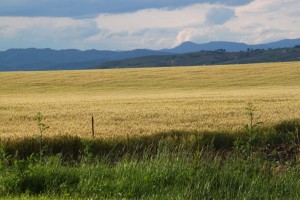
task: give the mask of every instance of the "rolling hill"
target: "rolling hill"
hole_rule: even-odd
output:
[[[300,61],[300,48],[282,48],[278,49],[266,50],[261,49],[245,51],[241,52],[227,52],[223,50],[215,51],[202,51],[194,53],[178,54],[174,55],[156,56],[149,56],[130,59],[114,61],[109,62],[98,65],[92,68],[138,68],[147,67],[188,66],[206,65],[227,64],[238,64],[255,63],[278,62],[296,61]]]
[[[31,48],[29,49],[10,49],[6,51],[0,52],[0,71],[24,71],[47,70],[67,70],[84,69],[104,62],[121,59],[131,58],[150,55],[166,55],[171,53],[150,50],[142,49],[138,49],[130,51],[108,51],[90,50],[82,51],[74,49],[64,50],[42,49]]]
[[[230,42],[222,41],[218,41],[201,44],[197,44],[192,42],[185,42],[178,46],[172,49],[165,49],[162,51],[179,54],[186,53],[202,51],[214,51],[218,49],[224,49],[229,52],[233,52],[246,51],[249,49],[263,49],[286,48],[290,48],[300,44],[300,39],[284,39],[286,40],[282,40],[274,42],[264,44],[250,45],[243,43]]]

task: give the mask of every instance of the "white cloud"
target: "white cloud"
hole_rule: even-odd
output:
[[[296,12],[300,12],[300,1],[296,0],[257,0],[247,5],[235,8],[236,18],[225,26],[233,32],[240,33],[241,37],[238,40],[249,43],[258,43],[271,41],[286,38],[295,38],[300,37],[300,22],[297,17],[290,14]]]
[[[300,38],[300,23],[299,16],[295,15],[295,13],[300,13],[300,1],[296,0],[256,0],[249,4],[242,6],[232,7],[235,12],[235,17],[220,25],[201,26],[197,28],[186,28],[177,35],[177,44],[183,41],[191,40],[197,42],[206,42],[216,40],[244,42],[250,44],[255,44],[269,42],[287,38]]]
[[[200,5],[196,5],[189,7],[181,9],[171,10],[155,10],[157,9],[143,10],[132,13],[122,14],[112,15],[114,14],[106,15],[99,15],[97,19],[98,25],[100,28],[104,28],[108,29],[112,31],[116,31],[129,30],[129,32],[132,32],[143,29],[160,28],[171,28],[178,27],[193,26],[204,22],[205,18],[205,10],[209,9],[210,5],[206,4],[202,4]]]
[[[112,39],[111,35],[118,36],[122,33],[126,33],[122,42],[122,38],[114,37],[115,40],[117,39],[120,47],[132,49],[133,48],[147,48],[158,49],[166,47],[171,47],[177,45],[182,42],[192,39],[192,36],[200,32],[196,27],[202,27],[206,26],[207,18],[207,13],[213,9],[222,10],[222,9],[227,10],[231,7],[219,4],[195,4],[195,5],[179,9],[171,10],[164,10],[150,9],[138,11],[139,12],[120,14],[99,15],[96,19],[97,23],[99,29],[105,29],[106,33],[101,33],[90,38],[91,41],[99,41],[108,38]],[[130,45],[127,40],[133,41]],[[138,33],[144,33],[142,34],[136,34]],[[227,18],[224,22],[228,20]],[[110,41],[114,43],[115,41]]]
[[[177,34],[176,41],[176,45],[179,45],[184,42],[188,41],[192,41],[196,35],[197,36],[203,34],[203,33],[204,32],[199,29],[195,28],[188,28],[184,29]]]

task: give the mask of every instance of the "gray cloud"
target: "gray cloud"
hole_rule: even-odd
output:
[[[27,18],[22,18],[18,19],[12,18],[8,18],[0,20],[0,39],[1,49],[16,48],[26,48],[30,47],[43,48],[48,48],[48,47],[56,49],[73,48],[80,48],[84,42],[86,38],[92,37],[94,35],[100,34],[103,30],[98,28],[93,20],[73,20],[66,18],[61,19],[55,18],[33,18],[34,22]],[[15,24],[15,26],[9,26],[6,24]],[[4,21],[5,25],[1,25]]]
[[[1,0],[0,5],[0,16],[39,16],[62,17],[91,17],[97,15],[101,13],[117,13],[132,12],[143,9],[160,8],[172,9],[187,6],[192,4],[201,3],[220,3],[226,5],[236,6],[240,5],[244,5],[253,1],[253,0],[185,0],[186,1],[178,0],[162,0],[158,1],[144,0],[77,0],[45,0],[41,1],[33,0]]]
[[[210,24],[220,25],[223,24],[234,17],[235,15],[235,11],[231,9],[227,8],[213,8],[209,10],[209,11],[206,15],[206,22]]]
[[[129,37],[129,35],[130,35],[128,31],[120,31],[122,32],[117,32],[108,34],[105,38],[106,39],[115,39]]]

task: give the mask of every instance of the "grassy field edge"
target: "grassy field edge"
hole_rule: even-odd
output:
[[[77,160],[87,152],[100,157],[121,157],[125,155],[132,155],[134,156],[141,155],[145,152],[155,154],[161,148],[187,150],[194,152],[206,148],[216,151],[227,151],[232,150],[236,147],[259,148],[271,147],[274,148],[286,146],[297,145],[300,143],[300,137],[299,133],[300,125],[300,119],[284,121],[272,126],[256,126],[248,124],[242,129],[235,132],[217,131],[213,132],[207,131],[183,131],[175,130],[157,133],[150,135],[143,135],[129,136],[110,138],[82,138],[77,136],[67,135],[45,137],[41,138],[40,136],[8,139],[0,139],[0,145],[3,151],[5,150],[10,156],[14,156],[18,158],[24,159],[29,157],[33,154],[38,154],[42,151],[44,155],[52,156],[50,155],[62,154],[63,157]]]
[[[264,199],[283,198],[296,199],[300,196],[299,149],[299,136],[300,120],[296,119],[279,123],[271,127],[246,127],[237,133],[215,132],[184,132],[174,131],[147,136],[112,139],[92,139],[67,136],[44,138],[42,142],[37,138],[29,138],[1,141],[0,158],[0,197],[4,198],[41,199],[57,198],[62,199],[98,198],[107,199],[129,199],[133,198],[144,199],[221,199],[241,198],[246,199]]]

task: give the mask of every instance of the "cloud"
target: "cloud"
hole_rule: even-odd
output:
[[[0,17],[0,41],[2,48],[11,48],[32,47],[36,47],[43,48],[47,47],[58,48],[66,48],[78,46],[86,38],[99,33],[101,30],[97,28],[95,20],[77,20],[70,18],[59,18],[37,17],[33,18],[23,17]]]
[[[233,32],[229,29],[223,26],[216,26],[210,27],[203,25],[205,26],[203,26],[199,28],[187,28],[182,30],[177,34],[175,44],[174,46],[180,45],[182,43],[188,41],[192,41],[198,43],[205,43],[211,41],[233,41],[238,42],[237,38],[239,38],[243,35],[241,35],[237,32]]]
[[[256,0],[247,5],[241,6],[235,8],[235,13],[236,17],[232,20],[226,23],[226,27],[232,31],[240,34],[239,40],[242,42],[251,43],[256,43],[267,42],[287,38],[296,38],[300,37],[300,24],[299,17],[292,14],[296,12],[300,13],[300,1],[296,0]]]
[[[115,36],[125,32],[128,34],[124,37],[125,44],[121,38],[117,37],[120,46],[131,49],[134,48],[139,48],[143,45],[144,48],[148,47],[156,49],[178,45],[183,42],[205,37],[198,37],[203,34],[211,35],[211,26],[223,23],[234,17],[234,11],[232,8],[225,5],[217,4],[209,4],[197,4],[183,8],[170,10],[162,9],[151,9],[143,10],[131,13],[115,14],[101,14],[96,18],[97,24],[99,28],[107,30],[107,34],[112,38],[111,35]],[[90,40],[98,41],[105,39],[106,36],[101,33],[90,38]],[[126,41],[132,39],[130,40],[144,41],[139,43],[135,41],[131,45]],[[115,37],[112,42],[116,41]],[[144,42],[149,41],[149,43]]]
[[[86,44],[90,44],[95,45],[95,43],[101,44],[101,46],[97,48],[105,49],[105,47],[109,46],[109,49],[118,50],[122,50],[126,49],[128,50],[140,48],[156,49],[160,49],[164,47],[168,47],[169,45],[173,43],[174,39],[172,39],[176,36],[176,32],[158,29],[152,30],[143,30],[135,32],[130,33],[126,32],[119,32],[107,34],[101,34],[102,38],[91,38],[85,41]]]
[[[63,38],[68,37],[75,38],[84,38],[98,33],[99,29],[96,26],[96,22],[92,20],[77,20],[70,18],[56,18],[38,17],[34,18],[18,17],[0,17],[0,32],[7,38],[15,37],[18,35],[22,34],[25,29],[28,32],[32,32],[33,35],[38,35],[51,37],[56,38]]]
[[[183,7],[179,7],[181,1],[176,4],[174,2],[174,8],[156,8],[137,10],[133,12],[117,13],[103,13],[95,12],[95,16],[87,18],[82,17],[78,18],[70,17],[0,17],[0,49],[34,47],[42,48],[46,47],[58,49],[74,48],[85,49],[101,49],[124,50],[139,48],[148,48],[152,49],[171,48],[185,41],[191,41],[199,43],[203,43],[217,40],[243,42],[251,44],[268,42],[286,38],[296,38],[300,37],[300,22],[299,18],[300,8],[300,1],[296,0],[256,0],[246,4],[236,5],[241,1],[227,0],[225,5],[217,1],[206,3],[199,3]],[[105,1],[86,0],[87,4],[95,2],[111,2]],[[11,4],[19,5],[20,1],[16,0],[10,0]],[[76,8],[78,0],[74,0],[74,5]],[[149,0],[140,2],[151,4]],[[67,0],[62,0],[61,2],[67,2]],[[39,2],[49,2],[47,0]],[[187,2],[194,3],[192,0]],[[124,6],[130,6],[123,3]],[[161,2],[157,1],[157,5]],[[62,11],[57,10],[58,13]]]
[[[127,49],[142,48],[158,49],[172,45],[179,31],[185,27],[197,27],[205,22],[205,12],[214,6],[210,4],[199,4],[183,8],[170,10],[162,9],[147,9],[131,13],[115,14],[102,14],[96,17],[95,20],[99,29],[105,30],[106,31],[86,39],[93,42],[100,41],[109,40],[111,44],[117,42],[119,48]],[[204,12],[199,12],[200,9]]]
[[[109,30],[118,32],[123,30],[127,30],[131,32],[144,29],[161,28],[169,28],[190,26],[194,26],[205,21],[205,12],[199,12],[199,10],[209,10],[212,6],[208,4],[199,4],[179,9],[170,10],[158,9],[153,9],[141,10],[133,13],[115,14],[103,14],[99,15],[96,19],[98,27],[109,29]]]
[[[0,5],[0,16],[25,16],[29,17],[36,16],[63,17],[92,17],[97,15],[101,13],[119,13],[134,12],[139,10],[150,9],[159,9],[163,8],[170,9],[174,9],[189,6],[194,4],[207,3],[213,4],[218,3],[226,5],[245,5],[253,0],[185,0],[186,1],[178,0],[162,0],[158,1],[142,0],[45,0],[41,1],[33,0],[1,0]]]
[[[235,11],[233,9],[227,8],[213,8],[208,11],[206,15],[206,22],[210,24],[213,24],[218,25],[223,24],[234,17],[235,15]]]
[[[254,44],[270,42],[282,39],[291,38],[300,38],[300,22],[299,17],[294,13],[300,13],[300,2],[297,0],[256,0],[248,4],[241,6],[229,7],[230,9],[234,10],[234,17],[231,17],[230,20],[224,20],[224,24],[219,21],[221,23],[209,23],[203,24],[198,27],[186,27],[178,33],[175,44],[177,45],[185,41],[193,41],[199,43],[213,41],[229,41],[242,42],[250,44]],[[214,22],[219,18],[218,14],[214,15],[211,15],[212,19],[207,21]],[[213,7],[206,15],[206,17],[210,15],[211,10],[220,10],[220,7]],[[228,7],[223,7],[222,9],[226,10]]]

